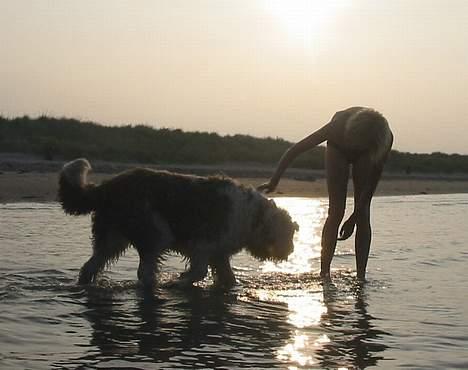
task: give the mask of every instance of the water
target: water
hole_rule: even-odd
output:
[[[468,368],[468,258],[466,218],[468,207],[468,195],[381,197],[374,200],[373,210],[374,239],[369,262],[368,283],[360,286],[354,276],[354,257],[352,240],[339,244],[333,264],[333,284],[322,284],[318,277],[321,229],[326,213],[326,199],[278,198],[277,202],[289,210],[301,228],[295,240],[296,250],[287,262],[278,265],[259,263],[246,254],[237,255],[232,262],[240,284],[228,293],[212,289],[210,279],[188,291],[158,288],[153,295],[145,294],[136,283],[137,255],[131,250],[94,286],[83,288],[75,285],[79,269],[90,253],[90,218],[65,216],[56,203],[43,204],[25,203],[0,205],[0,369],[99,369],[268,368],[395,368],[400,367],[428,369]],[[165,264],[161,278],[164,282],[174,278],[185,268],[179,257],[171,256]]]

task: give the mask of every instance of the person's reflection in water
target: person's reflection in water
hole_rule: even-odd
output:
[[[334,284],[329,282],[323,284],[323,301],[327,308],[327,312],[322,316],[320,325],[328,335],[330,341],[322,345],[316,352],[316,357],[323,368],[330,368],[341,367],[363,369],[370,366],[376,366],[379,361],[385,359],[381,354],[388,346],[382,344],[382,337],[390,334],[375,328],[372,322],[375,318],[367,312],[367,308],[365,287],[361,284],[355,282],[352,288],[352,294],[353,300],[349,301],[349,297],[345,297]]]

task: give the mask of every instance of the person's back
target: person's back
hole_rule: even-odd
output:
[[[336,113],[329,124],[328,137],[327,141],[345,152],[350,153],[355,157],[358,154],[363,154],[368,153],[374,163],[381,162],[392,143],[393,137],[386,119],[378,112],[372,109],[361,107],[353,107]]]

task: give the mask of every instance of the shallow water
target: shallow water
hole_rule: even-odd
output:
[[[468,368],[467,231],[465,220],[468,208],[468,195],[429,196],[379,197],[374,200],[373,211],[374,238],[368,269],[368,283],[359,286],[354,276],[354,256],[352,240],[339,244],[333,264],[333,283],[323,285],[318,277],[321,229],[326,213],[326,199],[277,198],[277,203],[288,209],[301,228],[295,239],[296,250],[287,262],[278,265],[258,262],[243,252],[232,260],[240,284],[227,293],[212,289],[210,279],[188,291],[160,288],[152,295],[143,292],[136,283],[137,255],[132,250],[102,276],[97,285],[85,288],[75,285],[79,269],[90,253],[90,218],[65,216],[56,203],[43,204],[25,203],[0,205],[0,369],[51,369],[135,368],[139,369],[228,368],[362,368],[368,367],[426,369]],[[166,281],[174,278],[185,268],[179,257],[171,256],[164,265],[161,280]]]

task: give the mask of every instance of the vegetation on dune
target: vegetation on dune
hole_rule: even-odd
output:
[[[0,152],[17,152],[38,155],[46,159],[71,159],[79,157],[112,161],[169,164],[202,164],[251,163],[275,165],[283,153],[292,143],[279,138],[257,138],[245,135],[221,136],[215,133],[197,132],[185,132],[179,129],[155,128],[143,125],[111,127],[101,125],[91,122],[84,122],[74,119],[46,117],[32,118],[26,116],[12,119],[0,117]],[[413,173],[468,173],[468,155],[463,155],[438,153],[426,154],[417,154],[392,151],[386,170],[394,172]],[[324,147],[320,146],[302,155],[295,161],[294,166],[300,168],[323,169]]]

